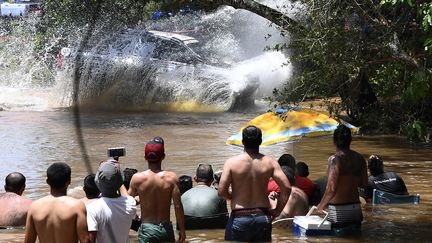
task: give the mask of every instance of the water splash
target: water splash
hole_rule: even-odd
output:
[[[81,75],[80,98],[82,104],[92,107],[101,107],[110,109],[155,110],[204,111],[221,111],[231,109],[238,98],[248,97],[253,103],[254,98],[260,98],[270,94],[271,90],[289,79],[292,68],[286,64],[285,54],[274,52],[264,52],[265,46],[287,41],[267,20],[243,10],[236,10],[230,7],[224,7],[212,13],[208,14],[198,12],[184,16],[180,15],[127,30],[114,33],[99,33],[91,38],[91,48],[85,51],[88,55],[80,66]],[[55,33],[46,46],[41,58],[37,59],[32,56],[34,48],[37,19],[25,19],[17,22],[5,35],[20,36],[20,42],[8,45],[7,50],[3,47],[0,54],[0,76],[0,85],[16,88],[15,93],[24,88],[23,97],[27,97],[27,103],[21,100],[18,106],[11,101],[7,105],[16,109],[46,109],[71,105],[72,82],[72,66],[59,71],[54,68],[55,58],[53,54],[55,47],[61,47],[60,41],[70,47],[78,46],[80,29],[75,30],[66,37]],[[195,69],[189,71],[187,65],[173,69],[171,65],[148,63],[143,56],[147,55],[138,46],[142,43],[140,38],[147,29],[182,33],[196,38],[200,42],[192,48],[205,59],[205,63],[196,65]],[[35,100],[32,96],[50,100],[45,102]],[[41,95],[41,88],[46,88],[47,95]],[[7,97],[0,95],[0,106]],[[20,62],[13,67],[9,64]],[[33,87],[35,94],[30,94]]]
[[[37,29],[40,19],[36,16],[31,15],[30,17],[20,19],[0,18],[0,88],[2,91],[0,94],[0,108],[8,110],[45,110],[50,108],[54,103],[50,94],[50,88],[54,82],[54,75],[55,71],[50,67],[49,63],[53,62],[53,56],[49,54],[54,46],[58,43],[58,39],[54,34],[48,44],[39,49],[35,46],[37,42]]]
[[[0,18],[0,85],[6,85],[12,87],[20,87],[43,86],[49,82],[46,78],[46,74],[50,72],[49,68],[45,64],[44,55],[40,58],[36,59],[34,55],[35,47],[35,43],[36,27],[39,21],[37,17],[33,16],[32,17],[21,19]]]

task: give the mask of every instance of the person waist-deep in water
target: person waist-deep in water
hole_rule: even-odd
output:
[[[125,190],[119,190],[123,185],[123,174],[120,168],[119,162],[115,160],[109,160],[100,164],[99,168],[95,176],[95,182],[102,195],[99,199],[87,204],[87,223],[91,238],[93,242],[108,243],[125,243],[129,242],[129,231],[132,221],[136,214],[136,203],[134,198],[128,195]]]
[[[228,214],[226,201],[223,198],[219,197],[217,191],[210,187],[213,181],[214,177],[212,166],[207,164],[200,164],[197,169],[194,178],[197,184],[195,187],[185,192],[181,198],[184,207],[185,221],[185,228],[188,229],[217,228],[225,228],[228,221]]]
[[[352,138],[350,129],[344,125],[339,125],[334,132],[333,140],[336,147],[336,153],[328,158],[327,178],[328,177],[326,190],[322,199],[318,206],[318,210],[322,211],[328,206],[329,215],[328,220],[331,222],[334,229],[354,226],[360,228],[363,218],[362,211],[359,200],[358,188],[365,188],[367,185],[367,175],[366,162],[362,155],[350,149],[350,145]]]
[[[287,203],[279,216],[274,219],[277,220],[287,218],[291,218],[295,216],[302,216],[306,215],[309,209],[308,197],[304,191],[295,186],[295,180],[294,171],[290,167],[286,166],[281,166],[282,170],[288,179],[291,185],[291,192]],[[277,201],[278,194],[277,192],[273,192],[269,194],[270,203],[271,203],[273,207],[275,201]]]
[[[13,226],[24,226],[26,222],[27,212],[30,207],[32,200],[22,195],[25,189],[26,185],[26,179],[24,175],[18,172],[14,172],[7,175],[4,186],[5,192],[0,194],[0,228],[4,227]]]
[[[260,129],[254,126],[249,126],[242,130],[244,150],[243,154],[230,158],[225,162],[218,190],[220,196],[227,200],[231,200],[231,214],[225,232],[225,240],[234,241],[246,241],[250,242],[265,241],[271,241],[272,228],[271,223],[272,218],[278,216],[286,204],[291,190],[288,180],[282,171],[277,161],[270,157],[264,155],[259,152],[259,147],[262,141],[262,134]],[[268,197],[267,186],[271,176],[279,186],[281,191],[276,208],[270,210],[270,203]],[[228,190],[231,185],[232,191]]]
[[[50,195],[37,200],[32,203],[28,212],[26,223],[25,238],[24,243],[35,243],[37,238],[41,243],[48,242],[77,243],[78,241],[84,243],[91,242],[89,236],[86,218],[86,208],[83,202],[74,198],[66,196],[67,189],[71,180],[71,169],[66,163],[53,163],[48,168],[46,173],[47,177],[46,181],[50,188]]]
[[[140,243],[147,242],[175,242],[173,227],[170,221],[170,213],[171,201],[173,201],[174,209],[179,231],[179,242],[184,242],[186,238],[184,223],[184,213],[180,195],[179,184],[179,180],[176,174],[170,171],[162,170],[161,165],[162,161],[165,157],[164,142],[161,137],[156,137],[148,142],[145,147],[145,158],[148,163],[148,170],[133,175],[130,184],[128,192],[131,196],[139,196],[141,211],[141,225],[138,231],[138,239]]]
[[[408,191],[404,181],[399,175],[394,172],[384,172],[384,167],[383,160],[377,155],[371,155],[368,160],[368,168],[370,172],[370,176],[368,178],[368,185],[365,191],[365,197],[368,202],[372,200],[373,189],[375,189],[395,194],[400,195],[408,195]]]

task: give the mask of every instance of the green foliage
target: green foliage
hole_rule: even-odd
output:
[[[342,98],[340,103],[328,103],[331,112],[337,115],[345,112],[355,124],[370,130],[397,132],[405,129],[413,120],[424,123],[425,127],[432,127],[430,116],[432,108],[429,104],[432,99],[432,56],[425,50],[432,50],[432,2],[404,0],[362,1],[350,0],[302,0],[308,20],[301,26],[290,26],[285,32],[291,34],[291,41],[288,46],[293,52],[291,60],[298,71],[292,80],[282,88],[275,91],[271,101],[282,103],[296,103],[308,98],[324,98],[338,96]],[[274,49],[279,49],[286,46],[279,45]]]
[[[413,4],[413,0],[381,0],[381,4],[385,6],[385,5],[393,7],[397,7],[399,5],[407,5],[412,9],[417,9],[417,17],[419,21],[420,23],[421,21],[421,26],[424,31],[427,32],[432,28],[432,2],[420,1],[419,0],[420,3]],[[431,49],[432,43],[432,36],[428,36],[430,37],[425,41],[424,46],[425,46],[425,50],[432,51]]]
[[[154,0],[150,1],[117,0],[100,1],[102,0],[47,0],[43,2],[45,11],[46,13],[44,17],[48,26],[67,27],[80,27],[86,25],[96,17],[98,18],[101,23],[105,22],[104,28],[105,27],[111,26],[111,28],[122,27],[127,27],[135,25],[141,21],[150,19],[152,13],[161,8],[163,2]]]
[[[409,141],[414,142],[422,142],[426,141],[427,129],[425,123],[421,122],[423,121],[416,120],[406,125],[403,130],[403,134],[407,137]]]

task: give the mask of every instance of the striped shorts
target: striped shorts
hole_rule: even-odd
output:
[[[361,223],[363,219],[362,211],[360,203],[348,203],[344,204],[329,204],[328,207],[328,212],[329,214],[327,220],[328,220],[332,223],[332,227],[344,227],[352,225],[361,225]]]

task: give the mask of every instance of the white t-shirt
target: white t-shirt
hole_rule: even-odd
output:
[[[121,196],[117,198],[110,198],[104,197],[92,202],[86,206],[87,212],[87,222],[89,231],[97,231],[96,243],[129,243],[129,231],[132,220],[136,214],[136,203],[134,198],[129,196]]]

